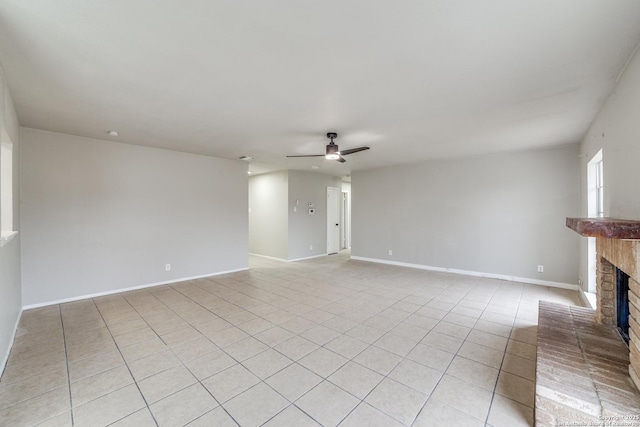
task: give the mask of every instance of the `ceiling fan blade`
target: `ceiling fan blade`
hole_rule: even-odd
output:
[[[289,155],[285,157],[325,157],[324,153],[319,155]]]
[[[344,156],[345,155],[346,155],[358,152],[370,149],[370,147],[360,147],[356,148],[350,149],[340,151],[340,154]]]
[[[343,163],[347,161],[341,156],[337,159],[335,160],[341,163]]]

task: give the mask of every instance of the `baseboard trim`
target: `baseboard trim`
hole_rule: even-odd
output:
[[[219,272],[195,276],[173,279],[168,281],[158,282],[119,289],[73,297],[57,300],[41,303],[32,304],[23,306],[22,310],[26,310],[53,305],[77,301],[92,298],[98,297],[136,290],[186,281],[222,275],[237,272],[249,270],[249,267]]]
[[[575,284],[542,280],[513,276],[463,270],[451,268],[436,267],[419,264],[406,263],[379,259],[355,256],[351,255],[351,259],[361,261],[406,267],[441,272],[445,272],[470,276],[496,279],[524,283],[573,290],[580,290],[579,286]]]
[[[0,366],[0,377],[3,373],[7,363],[16,337],[17,331],[21,318],[24,309],[21,309],[19,312],[14,326],[12,335],[10,339],[9,346],[4,357]]]

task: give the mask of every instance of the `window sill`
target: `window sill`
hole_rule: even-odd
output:
[[[6,244],[16,236],[17,236],[18,232],[16,231],[2,231],[0,234],[0,247],[4,246]]]

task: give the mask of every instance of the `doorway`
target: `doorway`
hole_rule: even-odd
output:
[[[338,253],[340,248],[340,206],[341,192],[339,188],[331,187],[327,187],[327,254],[333,254]]]

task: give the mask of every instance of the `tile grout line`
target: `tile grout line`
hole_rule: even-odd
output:
[[[65,364],[67,372],[67,381],[69,397],[69,406],[71,422],[72,427],[75,424],[73,408],[73,399],[71,389],[71,383],[69,367],[69,362],[68,355],[66,334],[64,326],[64,318],[62,314],[62,305],[58,303],[58,309],[60,317],[62,331],[63,337],[63,341],[65,352]]]
[[[500,379],[500,375],[503,371],[502,372],[502,367],[507,354],[507,351],[515,325],[515,319],[516,321],[518,311],[520,306],[523,293],[523,290],[521,290],[518,300],[518,305],[516,309],[516,314],[514,315],[514,319],[511,325],[511,329],[507,341],[502,357],[498,371],[498,376],[494,385],[493,391],[485,420],[485,425],[489,425],[489,418],[491,414],[491,409],[497,393],[497,389],[498,383]]]

